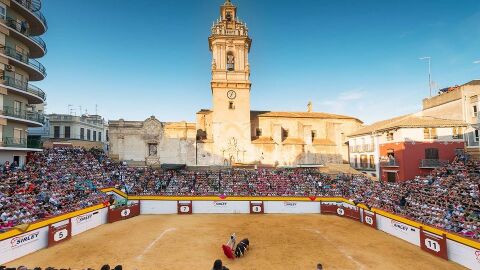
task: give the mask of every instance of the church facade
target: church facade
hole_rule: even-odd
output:
[[[252,44],[246,24],[237,19],[237,7],[228,0],[220,7],[220,18],[213,24],[208,42],[212,57],[211,71],[212,75],[211,81],[212,109],[203,109],[196,113],[196,123],[176,122],[161,122],[153,116],[144,121],[127,121],[121,120],[109,121],[110,157],[129,162],[149,165],[162,164],[210,165],[263,164],[280,166],[306,164],[343,163],[348,161],[347,135],[356,130],[363,123],[354,117],[318,112],[313,112],[310,102],[306,112],[289,112],[255,111],[250,109],[250,97],[251,89],[249,55]]]

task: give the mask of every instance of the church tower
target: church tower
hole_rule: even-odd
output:
[[[250,148],[251,142],[250,109],[250,91],[251,87],[250,76],[250,69],[248,59],[251,43],[246,23],[240,21],[237,15],[237,7],[232,4],[230,0],[226,0],[220,8],[220,18],[212,25],[209,41],[209,48],[212,53],[212,71],[211,88],[213,101],[212,130],[216,153],[227,163],[244,162],[245,153]]]

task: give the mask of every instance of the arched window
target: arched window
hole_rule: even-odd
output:
[[[227,70],[229,71],[233,71],[234,69],[234,61],[235,63],[233,52],[227,52]]]

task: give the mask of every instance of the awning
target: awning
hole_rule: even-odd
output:
[[[178,170],[183,169],[187,166],[184,164],[167,164],[163,163],[165,164],[161,164],[161,168],[167,170]]]

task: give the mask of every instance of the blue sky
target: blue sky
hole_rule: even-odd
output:
[[[367,123],[419,110],[422,99],[428,96],[427,64],[418,59],[423,56],[432,56],[432,75],[437,89],[480,78],[480,64],[474,64],[480,57],[480,1],[456,0],[415,1],[331,0],[232,0],[238,7],[239,17],[247,22],[253,42],[250,57],[252,87],[251,106],[254,110],[305,111],[309,99],[313,102],[314,110],[355,116]],[[211,59],[207,41],[211,24],[219,15],[219,7],[225,0],[85,0],[79,1],[43,0],[43,10],[50,28],[44,36],[48,47],[48,54],[40,60],[46,67],[48,75],[45,81],[35,83],[47,92],[47,113],[66,113],[70,103],[78,115],[79,107],[93,114],[97,103],[99,113],[109,119],[143,120],[153,114],[162,121],[194,121],[197,110],[211,107],[210,74]]]

